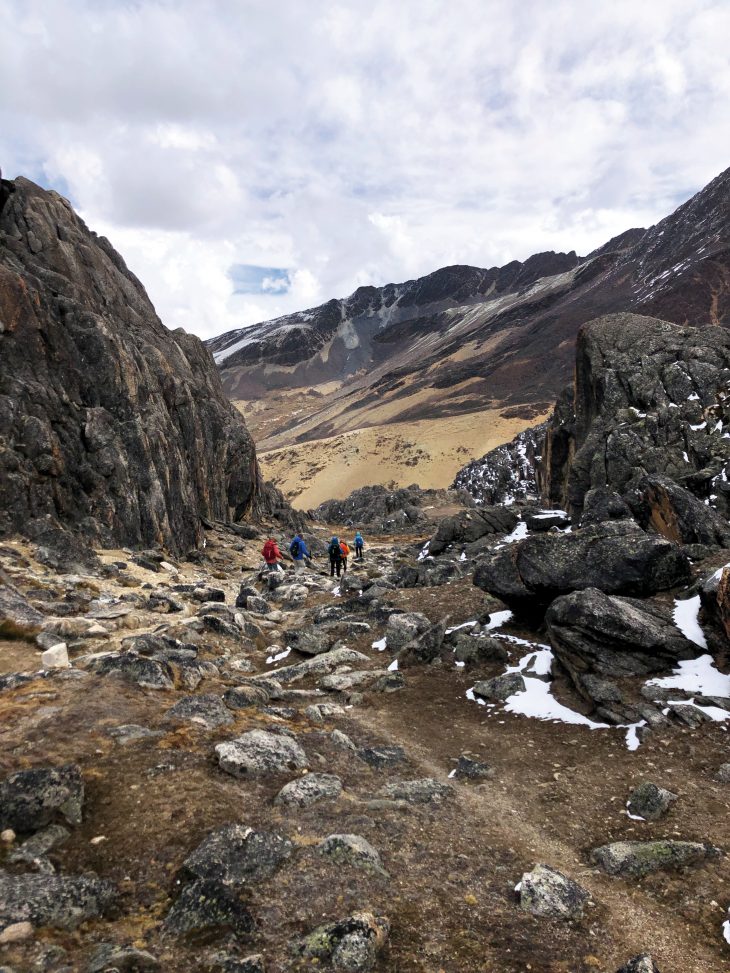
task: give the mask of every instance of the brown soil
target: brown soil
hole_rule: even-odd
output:
[[[207,959],[222,940],[177,941],[161,935],[160,924],[176,891],[175,877],[184,859],[211,829],[231,821],[291,835],[298,850],[276,875],[249,891],[259,930],[242,952],[264,952],[269,973],[315,967],[295,960],[288,944],[321,923],[365,908],[391,918],[391,944],[378,969],[408,973],[523,973],[611,973],[637,952],[650,951],[663,971],[722,973],[729,957],[720,930],[730,899],[730,868],[726,857],[680,873],[663,873],[634,883],[605,877],[589,863],[590,848],[620,838],[679,837],[730,846],[730,787],[711,781],[717,766],[728,759],[727,734],[719,723],[652,734],[636,753],[627,751],[621,730],[592,731],[587,728],[532,720],[468,702],[464,692],[478,677],[498,674],[499,666],[466,672],[444,665],[404,670],[407,688],[391,695],[370,694],[333,724],[319,729],[301,716],[286,721],[253,709],[239,712],[235,724],[214,732],[170,722],[164,713],[186,691],[156,692],[91,675],[83,684],[41,679],[0,695],[0,767],[5,773],[22,767],[74,761],[82,765],[87,789],[84,822],[51,857],[63,872],[92,871],[117,883],[122,892],[116,916],[87,924],[74,933],[40,931],[41,940],[66,947],[74,969],[81,969],[95,941],[134,942],[151,950],[170,973],[207,969]],[[220,772],[213,758],[213,744],[250,728],[276,724],[292,728],[309,755],[312,770],[340,774],[346,788],[339,801],[294,812],[274,807],[272,799],[291,774],[260,780],[237,780]],[[594,901],[583,920],[571,923],[537,919],[520,911],[513,889],[523,873],[539,861],[561,869],[590,890]],[[455,798],[435,807],[386,808],[368,803],[387,781],[432,776],[443,781],[465,751],[495,767],[495,779],[479,784],[454,782]],[[448,613],[457,624],[484,608],[484,596],[466,580],[439,588],[395,592],[391,601],[439,619]],[[315,851],[316,842],[330,833],[361,833],[380,851],[390,879],[328,864]],[[647,778],[680,794],[666,818],[653,824],[630,821],[623,810],[629,788]],[[408,763],[382,772],[333,746],[328,732],[336,725],[358,744],[402,744]],[[228,562],[227,591],[236,590],[240,556],[226,537],[212,536],[208,549],[213,561]],[[162,737],[121,746],[107,735],[108,727],[134,722],[164,732]],[[29,947],[15,946],[0,952],[0,961],[29,969]],[[367,651],[378,668],[391,659],[369,648],[379,628],[349,646]],[[223,681],[205,680],[198,692],[222,692]],[[203,657],[216,657],[221,642],[200,649]],[[259,669],[266,669],[263,642],[255,654]]]

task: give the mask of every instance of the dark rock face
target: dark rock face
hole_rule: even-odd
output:
[[[474,584],[503,600],[512,609],[537,616],[554,598],[572,591],[595,588],[610,594],[648,595],[688,581],[690,576],[688,560],[676,545],[660,537],[648,535],[634,524],[618,522],[587,527],[570,534],[542,534],[507,546],[485,557],[475,571]]]
[[[497,447],[478,459],[472,461],[459,471],[452,484],[453,488],[465,490],[479,502],[492,505],[537,498],[539,492],[536,477],[536,468],[548,423],[541,423],[522,432],[510,442]]]
[[[185,886],[167,916],[164,925],[166,930],[175,935],[191,934],[213,929],[229,929],[238,937],[246,939],[254,932],[255,923],[252,913],[237,891],[219,881],[206,879],[195,881]]]
[[[651,601],[642,602],[627,598],[612,597],[596,589],[588,589],[557,598],[548,608],[545,618],[551,643],[558,659],[572,676],[577,688],[590,698],[596,698],[582,678],[586,672],[612,677],[649,674],[665,670],[680,660],[694,658],[699,652],[698,646],[686,639],[673,623],[670,613]],[[612,702],[605,698],[600,702]]]
[[[580,515],[589,490],[607,488],[626,498],[632,494],[639,517],[672,538],[705,537],[727,544],[726,529],[720,529],[710,512],[703,517],[685,493],[710,502],[726,515],[728,491],[727,471],[730,466],[730,441],[723,431],[730,421],[730,334],[722,327],[697,328],[675,325],[662,320],[624,313],[606,316],[585,326],[579,333],[577,345],[575,395],[572,405],[564,397],[549,425],[539,475],[541,488],[547,500]]]
[[[241,417],[226,400],[211,357],[195,336],[165,330],[141,285],[106,239],[91,233],[63,198],[22,178],[2,183],[0,218],[0,532],[26,532],[30,523],[46,517],[82,531],[97,543],[136,545],[162,543],[175,552],[195,547],[202,538],[200,518],[228,520],[240,518],[253,509],[259,495],[259,476],[253,443]]]

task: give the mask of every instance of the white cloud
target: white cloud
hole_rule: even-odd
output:
[[[184,0],[125,3],[108,0],[0,0],[0,15],[14,30],[0,33],[0,162],[7,177],[22,173],[66,188],[89,225],[108,236],[146,286],[164,322],[205,336],[348,294],[360,284],[403,280],[454,262],[489,266],[545,249],[589,251],[628,227],[657,221],[726,166],[730,81],[726,42],[730,32],[730,7],[722,0],[616,0],[611,4],[497,0],[341,0],[334,4]],[[284,294],[273,276],[260,294],[234,294],[229,269],[233,264],[282,269],[291,285]]]

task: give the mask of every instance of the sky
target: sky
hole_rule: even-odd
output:
[[[22,174],[67,196],[92,229],[107,236],[145,285],[164,323],[207,337],[347,295],[360,285],[405,281],[454,262],[489,267],[551,249],[586,253],[629,227],[655,224],[730,164],[730,2],[721,0],[612,0],[611,4],[569,0],[43,0],[0,0],[0,166],[6,179]]]

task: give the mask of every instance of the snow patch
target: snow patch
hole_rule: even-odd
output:
[[[685,636],[689,640],[707,650],[707,642],[699,623],[698,618],[700,607],[700,594],[685,600],[674,599],[673,617],[674,623]]]
[[[665,688],[677,688],[689,693],[696,693],[700,695],[724,698],[730,696],[730,675],[723,674],[716,668],[712,655],[704,654],[696,659],[679,662],[672,675],[656,679],[650,680],[646,685],[650,687]],[[725,718],[730,718],[730,713],[723,711]]]
[[[291,649],[288,645],[286,648],[280,652],[270,656],[266,660],[266,664],[270,665],[283,659],[287,657],[291,653]]]
[[[383,637],[383,638],[372,643],[372,648],[380,651],[384,651],[387,645],[387,637]]]

